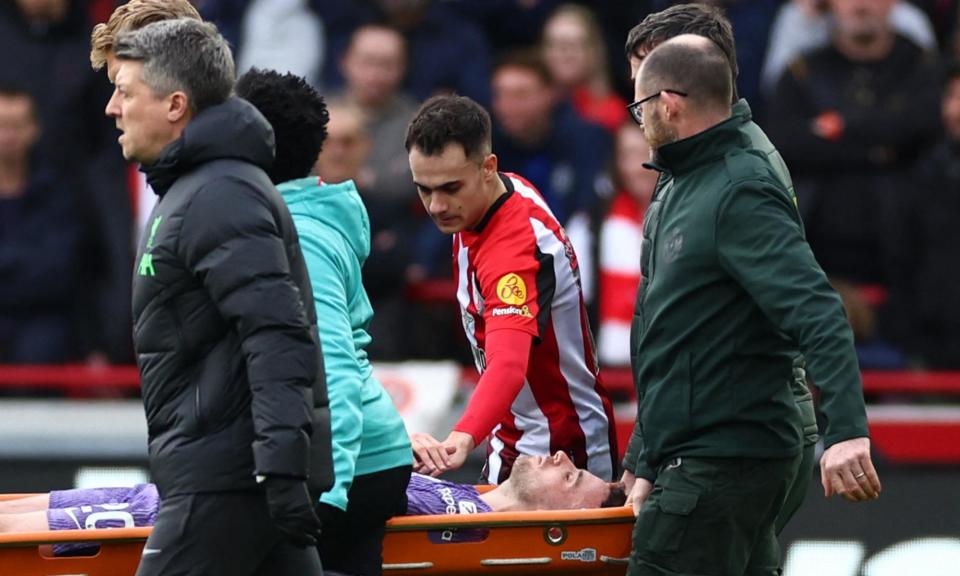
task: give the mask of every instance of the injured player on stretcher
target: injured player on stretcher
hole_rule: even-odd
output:
[[[508,480],[486,492],[480,493],[474,486],[442,480],[414,473],[406,490],[408,515],[462,514],[546,510],[568,510],[620,506],[626,502],[622,485],[607,482],[584,470],[576,468],[564,452],[558,452],[552,456],[519,456]],[[46,531],[153,526],[161,499],[154,484],[139,484],[133,487],[78,489],[66,490],[0,501],[0,532],[42,532]],[[65,554],[82,548],[83,544],[69,543],[55,546],[55,554]]]

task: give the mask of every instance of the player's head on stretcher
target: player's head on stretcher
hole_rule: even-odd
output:
[[[622,485],[608,482],[585,470],[577,468],[565,453],[558,451],[552,456],[518,456],[509,478],[491,490],[480,493],[472,486],[439,480],[424,475],[414,474],[407,490],[408,504],[408,514],[430,514],[582,509],[618,506],[625,504],[625,496]]]
[[[584,470],[576,468],[563,451],[550,456],[519,456],[509,479],[491,490],[481,493],[474,486],[435,479],[415,473],[407,489],[408,503],[407,515],[576,509],[621,506],[626,501],[623,487],[616,483],[609,483]],[[142,484],[131,488],[102,488],[65,490],[8,500],[0,500],[0,532],[38,532],[54,530],[151,526],[161,502],[153,484]]]

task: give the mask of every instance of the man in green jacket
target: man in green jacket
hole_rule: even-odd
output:
[[[793,199],[766,155],[755,150],[743,127],[750,119],[732,113],[732,75],[723,51],[713,42],[701,36],[682,35],[662,43],[645,57],[637,76],[631,114],[642,125],[654,155],[652,166],[662,173],[645,220],[641,262],[643,274],[633,325],[634,374],[639,401],[638,418],[626,463],[637,477],[630,492],[638,512],[630,574],[776,574],[780,563],[774,525],[797,472],[804,443],[799,409],[791,389],[795,359],[803,352],[809,370],[821,390],[821,406],[827,417],[823,463],[825,487],[855,501],[877,498],[881,486],[870,457],[866,417],[852,336],[841,304],[807,245]]]
[[[738,97],[736,87],[738,71],[735,40],[731,24],[719,8],[705,4],[691,3],[674,5],[662,11],[649,14],[631,30],[625,44],[625,52],[630,64],[631,79],[634,79],[646,54],[663,42],[681,34],[696,34],[710,39],[722,50],[728,62],[733,82],[732,115],[743,120],[739,128],[750,140],[751,148],[766,156],[772,165],[777,178],[788,191],[795,204],[797,203],[792,179],[783,158],[760,127],[752,119],[752,112],[747,101]],[[806,496],[816,462],[816,446],[819,436],[812,395],[807,385],[804,358],[800,353],[794,361],[794,378],[791,384],[804,432],[803,456],[798,471],[776,523],[778,534],[800,506]],[[622,481],[631,487],[633,480],[632,466],[625,466]],[[636,454],[628,451],[627,461],[634,462]]]

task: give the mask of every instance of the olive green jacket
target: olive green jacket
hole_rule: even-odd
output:
[[[821,391],[821,408],[826,416],[825,445],[867,435],[865,408],[852,335],[841,304],[805,241],[795,199],[765,151],[757,149],[749,133],[752,125],[748,109],[741,105],[733,117],[704,132],[660,148],[653,166],[662,173],[644,223],[643,271],[632,331],[633,367],[638,399],[638,417],[623,466],[638,475],[652,480],[663,461],[678,456],[764,458],[792,457],[805,445],[803,417],[792,387],[798,383],[794,368],[803,354],[809,372]]]
[[[798,203],[791,176],[783,158],[764,132],[752,119],[752,112],[746,100],[741,98],[732,108],[732,117],[744,120],[740,125],[740,131],[746,135],[750,142],[750,148],[765,155],[769,161],[778,180],[787,190],[796,207]],[[794,396],[801,413],[801,421],[804,431],[804,445],[814,445],[818,440],[818,430],[812,395],[806,383],[805,361],[802,355],[798,355],[794,361],[794,378],[791,384]]]

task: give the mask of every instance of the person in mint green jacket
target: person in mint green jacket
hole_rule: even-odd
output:
[[[365,349],[371,340],[366,330],[374,314],[361,280],[361,268],[370,251],[370,230],[367,212],[352,180],[337,184],[325,184],[317,176],[309,176],[325,137],[328,114],[322,97],[299,76],[252,69],[237,81],[236,92],[263,113],[274,129],[276,144],[276,163],[268,173],[286,203],[293,218],[312,285],[328,385],[332,429],[335,482],[333,488],[322,495],[317,512],[324,524],[319,551],[326,572],[369,576],[382,574],[382,542],[386,519],[406,512],[405,492],[412,468],[412,450],[404,424],[387,392],[373,374]]]

